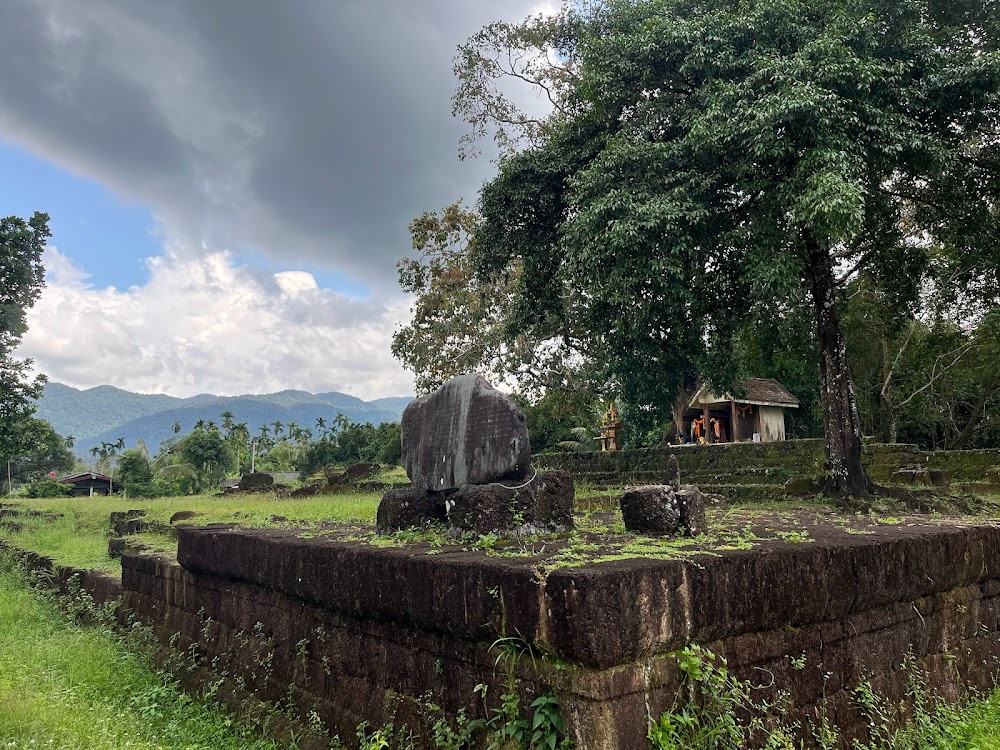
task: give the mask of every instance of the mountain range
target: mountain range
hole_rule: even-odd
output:
[[[74,452],[84,457],[93,446],[124,439],[127,447],[132,448],[140,437],[154,454],[161,441],[174,436],[174,423],[181,423],[181,434],[189,433],[198,420],[212,421],[221,426],[223,412],[231,411],[235,423],[246,422],[252,434],[257,432],[260,426],[278,421],[316,430],[317,418],[323,418],[329,426],[339,413],[355,422],[370,422],[374,424],[399,421],[403,410],[413,397],[393,397],[367,401],[335,391],[314,394],[303,391],[289,390],[268,394],[225,396],[205,394],[182,398],[159,394],[140,394],[110,386],[100,386],[84,390],[53,382],[47,385],[38,403],[37,417],[47,420],[60,435],[74,437]]]

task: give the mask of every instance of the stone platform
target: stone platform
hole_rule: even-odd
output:
[[[956,698],[958,685],[989,688],[1000,664],[1000,527],[907,520],[897,525],[819,523],[804,543],[770,541],[751,551],[720,550],[679,560],[624,559],[566,567],[544,565],[545,556],[498,557],[480,551],[436,550],[421,545],[393,548],[334,536],[304,538],[292,531],[182,528],[177,563],[138,555],[123,557],[124,603],[154,628],[160,641],[200,654],[203,665],[269,700],[280,701],[291,693],[303,714],[315,710],[332,732],[351,738],[358,724],[404,723],[425,738],[436,716],[428,706],[483,715],[474,686],[491,683],[490,696],[499,696],[506,678],[490,645],[502,636],[516,637],[530,651],[513,665],[520,692],[528,701],[553,688],[569,731],[579,749],[644,748],[647,729],[674,700],[681,680],[674,651],[695,642],[727,658],[735,674],[789,692],[793,718],[827,716],[849,737],[864,737],[865,723],[853,701],[853,690],[864,678],[890,700],[904,696],[908,677],[900,668],[909,651],[926,673],[929,686],[945,698]]]

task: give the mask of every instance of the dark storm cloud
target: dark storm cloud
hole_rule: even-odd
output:
[[[451,61],[457,43],[497,16],[518,20],[539,6],[538,1],[516,0],[500,6],[486,1],[400,0],[303,0],[288,2],[233,0],[144,0],[4,0],[0,5],[0,134],[111,187],[123,196],[149,203],[175,241],[184,247],[253,245],[276,260],[328,264],[376,285],[394,283],[393,262],[408,250],[407,223],[417,214],[463,196],[472,200],[477,183],[490,172],[487,161],[460,163],[455,153],[464,126],[450,117]]]

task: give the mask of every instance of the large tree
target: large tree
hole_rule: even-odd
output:
[[[44,433],[35,423],[33,416],[45,382],[42,376],[31,376],[31,359],[19,360],[12,355],[27,328],[26,313],[38,298],[44,283],[44,273],[41,256],[50,233],[47,214],[35,213],[28,222],[13,215],[0,219],[0,460],[26,455]]]
[[[741,327],[762,311],[780,313],[801,305],[811,309],[828,457],[828,490],[836,495],[864,497],[872,491],[861,462],[861,428],[837,310],[841,277],[863,270],[905,302],[916,298],[931,244],[949,248],[958,265],[977,268],[976,284],[996,290],[1000,175],[997,141],[1000,76],[995,15],[989,2],[922,0],[609,0],[582,8],[573,3],[551,18],[488,26],[460,50],[457,108],[481,135],[491,123],[503,134],[499,174],[482,191],[476,246],[479,271],[487,276],[518,266],[519,312],[529,321],[569,287],[585,304],[579,312],[629,399],[666,414],[672,397],[698,372],[719,386],[735,386],[741,376],[735,351]],[[546,119],[515,116],[503,78],[534,81],[554,105]]]
[[[428,393],[452,376],[471,371],[485,372],[500,381],[515,380],[521,391],[537,395],[550,388],[575,392],[586,389],[594,373],[593,359],[587,356],[589,338],[575,325],[574,298],[568,293],[537,300],[531,318],[517,315],[517,289],[525,289],[518,263],[508,263],[501,274],[476,275],[474,238],[480,217],[459,202],[435,212],[426,212],[411,223],[410,229],[415,257],[403,259],[398,265],[400,288],[416,297],[411,322],[395,332],[391,351],[414,374],[417,392]]]

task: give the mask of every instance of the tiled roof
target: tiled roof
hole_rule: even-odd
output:
[[[766,403],[793,406],[800,406],[800,402],[777,381],[773,379],[749,378],[742,382],[747,394],[743,397],[738,397],[738,401],[745,403]]]
[[[754,404],[779,406],[793,408],[800,407],[800,402],[777,381],[773,379],[755,378],[750,378],[743,381],[744,395],[735,397],[729,394],[720,396],[711,391],[707,385],[703,385],[696,393],[689,404],[690,408],[702,408],[698,405],[717,404],[730,401]]]

